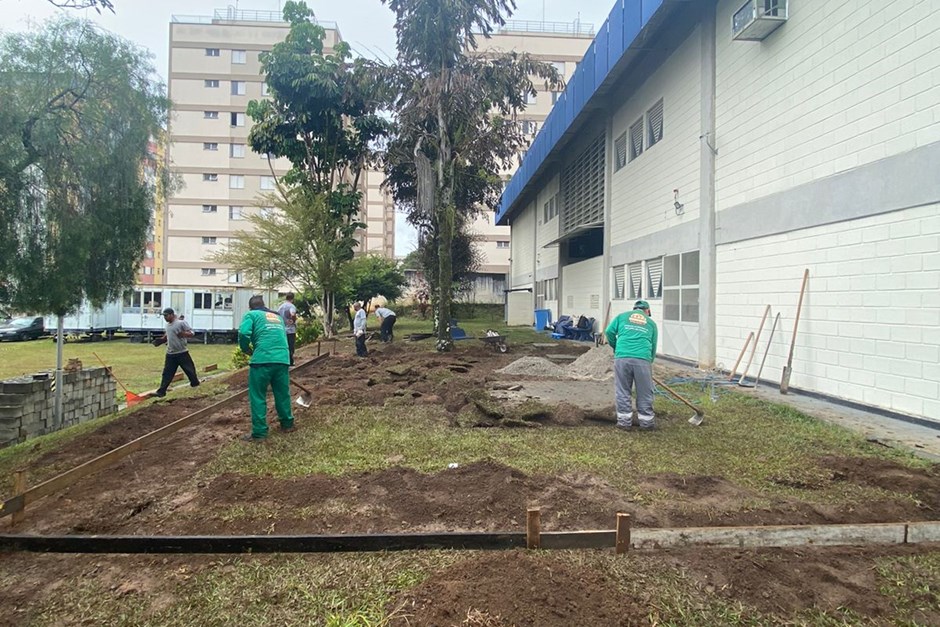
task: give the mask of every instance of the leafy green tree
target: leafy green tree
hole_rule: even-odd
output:
[[[497,172],[510,166],[527,142],[514,116],[524,108],[527,95],[536,93],[531,76],[543,78],[549,88],[561,83],[554,67],[517,52],[477,54],[477,33],[487,38],[515,8],[514,0],[383,0],[395,14],[398,49],[397,65],[385,69],[383,79],[393,91],[392,107],[397,113],[396,134],[389,147],[386,168],[391,189],[400,205],[409,209],[409,220],[425,233],[423,241],[437,247],[437,268],[428,277],[431,284],[439,351],[453,349],[449,325],[454,289],[454,238],[480,205],[494,207],[503,187]]]
[[[112,0],[47,0],[53,5],[62,8],[80,9],[93,8],[99,13],[104,9],[114,12],[114,8]]]
[[[324,48],[325,30],[312,21],[313,13],[304,2],[290,0],[284,5],[283,17],[291,26],[285,40],[259,56],[272,99],[250,102],[247,111],[254,123],[247,140],[255,152],[288,159],[293,167],[278,183],[281,198],[277,205],[286,212],[284,219],[253,219],[259,233],[255,236],[245,236],[220,257],[235,269],[260,272],[267,262],[266,276],[271,282],[276,275],[302,292],[305,287],[316,288],[325,318],[325,334],[332,335],[337,290],[341,287],[341,269],[353,256],[356,230],[366,227],[359,219],[361,195],[358,190],[361,174],[376,161],[375,144],[388,133],[389,123],[377,113],[382,88],[362,61],[352,62],[349,44],[338,41],[328,53]],[[290,264],[274,260],[286,258]],[[296,251],[278,250],[296,247]]]
[[[377,255],[363,255],[348,263],[343,270],[343,287],[340,304],[347,313],[347,317],[351,330],[353,322],[352,316],[349,309],[354,302],[361,302],[368,308],[369,301],[378,296],[382,296],[390,301],[400,298],[407,281],[401,268],[396,261]]]
[[[149,231],[157,182],[144,177],[144,165],[153,157],[149,152],[150,141],[160,133],[168,106],[148,55],[128,42],[85,21],[64,18],[50,22],[40,30],[0,36],[0,196],[0,284],[12,309],[63,316],[88,298],[96,305],[117,298],[134,282]]]

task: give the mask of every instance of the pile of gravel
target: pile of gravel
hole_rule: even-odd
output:
[[[567,378],[567,373],[565,369],[543,358],[537,357],[526,356],[515,361],[496,372],[500,374],[522,376],[536,378]]]
[[[613,378],[613,353],[609,346],[604,345],[590,349],[565,368],[568,377],[583,380],[607,380]]]

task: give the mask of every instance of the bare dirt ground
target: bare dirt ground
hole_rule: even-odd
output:
[[[287,479],[226,474],[196,484],[197,473],[249,427],[248,402],[210,417],[29,508],[26,522],[13,531],[21,533],[168,534],[231,533],[340,533],[519,529],[526,505],[541,505],[544,530],[611,528],[615,511],[630,511],[639,526],[676,526],[936,520],[940,514],[940,466],[921,471],[883,459],[830,457],[818,460],[824,471],[813,485],[790,486],[810,490],[837,484],[880,488],[908,495],[851,508],[814,504],[783,496],[754,510],[740,507],[757,496],[723,477],[662,474],[638,478],[644,489],[667,495],[653,504],[638,501],[599,478],[582,473],[530,474],[488,460],[430,474],[395,466],[380,471],[342,476],[312,475]],[[649,599],[627,599],[607,574],[590,564],[561,563],[522,553],[478,555],[436,574],[395,601],[409,611],[411,625],[649,625]],[[888,598],[875,593],[874,574],[864,567],[876,556],[915,550],[902,548],[743,552],[669,553],[664,564],[679,568],[711,594],[741,600],[768,612],[786,614],[810,607],[849,607],[875,619],[890,615]],[[494,373],[530,350],[525,348],[503,356],[481,346],[467,346],[455,354],[438,355],[401,343],[385,347],[364,361],[343,353],[296,375],[299,381],[316,387],[317,406],[440,406],[454,416],[485,413],[479,394],[489,388],[528,383]],[[38,457],[29,470],[68,469],[213,402],[217,399],[182,399],[151,405]],[[57,581],[103,560],[81,557],[66,560],[28,555],[0,555],[0,569],[24,573],[23,584],[5,592],[0,602],[0,624],[22,624],[20,609],[55,592],[53,586],[28,585],[28,581]],[[156,581],[180,563],[209,568],[210,559],[198,558],[148,559],[104,558],[118,583],[144,562]],[[539,424],[582,425],[600,417],[600,401],[593,395],[588,403],[569,402]],[[243,389],[248,373],[239,372],[230,379],[230,389]],[[235,517],[220,514],[248,504],[257,509]],[[0,522],[0,533],[11,533],[9,518]],[[551,350],[576,354],[584,350],[575,347]],[[924,624],[940,620],[934,613]]]

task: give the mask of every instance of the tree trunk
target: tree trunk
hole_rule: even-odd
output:
[[[57,347],[56,366],[55,381],[54,412],[54,428],[58,429],[63,426],[63,406],[62,408],[64,379],[63,362],[64,328],[64,315],[60,313],[57,317]]]
[[[322,305],[324,313],[324,337],[331,340],[334,336],[334,294],[328,290],[324,290],[322,296]]]
[[[452,248],[455,220],[455,210],[453,204],[446,201],[441,208],[439,224],[439,278],[437,310],[435,315],[437,330],[437,351],[446,352],[454,348],[450,327],[452,294]]]

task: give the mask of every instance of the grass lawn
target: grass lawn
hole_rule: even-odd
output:
[[[71,358],[79,358],[85,367],[101,366],[93,353],[97,353],[113,370],[114,375],[133,392],[137,393],[159,387],[166,347],[156,348],[147,343],[132,343],[128,340],[119,338],[111,341],[65,343],[63,350],[65,363]],[[0,343],[0,380],[21,375],[54,370],[56,359],[56,344],[48,338],[34,341]],[[220,370],[230,370],[234,345],[207,345],[190,343],[189,347],[198,371],[210,364],[217,364]],[[123,390],[118,386],[117,395],[122,401],[124,397]]]
[[[466,331],[467,335],[476,338],[485,336],[486,329],[492,329],[509,338],[510,345],[546,341],[551,341],[547,335],[536,333],[532,327],[507,327],[501,317],[487,316],[479,318],[463,320],[458,320],[458,326]],[[432,319],[423,320],[419,318],[402,316],[398,318],[394,330],[397,339],[413,333],[431,333],[433,329],[433,323]],[[369,328],[378,330],[378,323],[373,316],[369,320]],[[476,340],[464,340],[470,342],[476,342]]]

